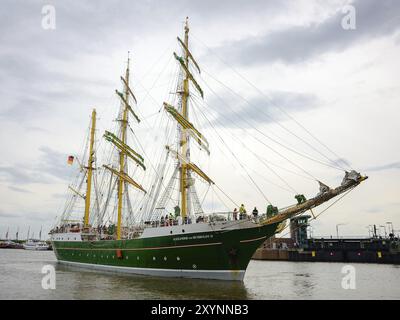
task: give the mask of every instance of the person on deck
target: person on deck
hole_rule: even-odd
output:
[[[238,220],[238,213],[237,208],[234,208],[233,214],[233,218],[235,221]]]
[[[246,210],[244,206],[244,204],[241,204],[240,208],[239,209],[239,216],[240,220],[246,219],[245,218],[246,214]]]
[[[255,220],[256,218],[257,220],[258,215],[258,211],[256,207],[255,206],[252,213]]]

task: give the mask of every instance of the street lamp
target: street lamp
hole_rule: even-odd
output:
[[[370,225],[365,227],[368,229],[368,235],[370,239],[371,237],[371,232]]]
[[[393,223],[391,222],[387,222],[385,223],[391,226],[391,233],[394,234],[394,230]],[[389,230],[390,232],[390,227]]]
[[[313,236],[313,228],[310,224],[309,227],[309,231],[310,237],[312,240]]]
[[[382,228],[384,228],[385,236],[386,239],[387,237],[386,227],[382,225],[379,226]]]
[[[346,225],[342,223],[340,224],[336,224],[336,227],[337,239],[339,239],[339,236],[338,227],[342,225]]]

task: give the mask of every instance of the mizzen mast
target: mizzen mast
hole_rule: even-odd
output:
[[[123,194],[124,180],[122,176],[125,172],[126,154],[124,149],[121,149],[119,155],[119,173],[120,173],[118,185],[118,207],[117,230],[117,239],[120,240],[121,238],[121,226],[122,216],[123,198]],[[128,117],[128,104],[127,102],[129,98],[129,89],[128,91],[129,83],[129,67],[130,59],[128,55],[127,67],[124,82],[125,86],[124,87],[124,97],[125,101],[122,115],[121,124],[121,128],[120,139],[122,143],[126,144],[126,136]]]

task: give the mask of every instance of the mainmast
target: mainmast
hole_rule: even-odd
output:
[[[181,131],[180,144],[180,156],[186,161],[181,161],[180,176],[181,207],[181,213],[183,221],[187,215],[188,201],[187,197],[188,177],[187,163],[191,162],[190,161],[190,157],[189,140],[187,135],[186,128],[182,127]],[[188,50],[184,50],[184,63],[185,67],[184,74],[185,72],[185,77],[183,81],[182,104],[182,117],[188,121],[188,108],[189,86],[189,55]],[[188,43],[188,32],[189,34],[188,18],[186,18],[185,27],[184,29],[185,33],[184,40],[184,44],[187,49],[189,48]]]
[[[120,132],[118,136],[108,131],[105,131],[104,136],[105,139],[113,144],[119,151],[119,168],[116,169],[107,165],[102,165],[111,172],[118,177],[118,188],[117,192],[118,200],[117,235],[117,240],[121,240],[122,228],[123,201],[124,193],[127,194],[127,184],[129,183],[141,191],[146,192],[140,184],[138,183],[127,174],[127,159],[128,157],[144,170],[146,170],[143,157],[130,147],[127,143],[128,116],[130,112],[139,124],[140,120],[129,103],[131,97],[136,104],[136,99],[132,91],[129,86],[129,75],[130,77],[129,66],[130,60],[128,55],[127,67],[125,77],[120,77],[124,85],[124,89],[123,94],[116,89],[116,93],[119,97],[121,101],[121,112],[118,120],[120,123]]]
[[[167,146],[168,151],[174,158],[178,159],[180,187],[179,188],[180,195],[181,215],[184,220],[189,214],[190,196],[190,188],[194,194],[195,190],[193,185],[194,181],[191,176],[193,172],[210,184],[214,183],[199,167],[190,161],[190,150],[189,139],[192,138],[197,142],[200,148],[209,154],[209,144],[206,138],[194,126],[189,120],[189,106],[188,102],[189,94],[189,83],[191,83],[203,99],[203,91],[195,79],[190,70],[189,61],[197,70],[200,74],[200,69],[189,49],[189,34],[188,18],[186,18],[184,30],[185,33],[183,42],[179,37],[177,39],[183,50],[183,57],[178,56],[174,51],[174,57],[179,63],[184,76],[182,85],[178,88],[181,95],[181,109],[179,110],[169,103],[164,102],[164,108],[177,122],[180,129],[179,145],[175,153]]]
[[[94,144],[96,125],[96,109],[93,109],[91,119],[91,129],[90,138],[89,155],[87,169],[87,187],[85,201],[84,227],[85,229],[88,228],[89,224],[89,216],[91,196],[92,175],[93,169],[92,165],[94,161]]]

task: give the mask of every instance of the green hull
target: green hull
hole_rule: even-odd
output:
[[[278,224],[263,226],[256,226],[252,228],[229,230],[224,230],[146,238],[141,239],[100,241],[53,241],[53,247],[57,258],[60,262],[72,265],[117,272],[124,272],[160,276],[165,276],[233,280],[243,280],[244,274],[250,260],[256,249],[268,238],[275,234]]]

